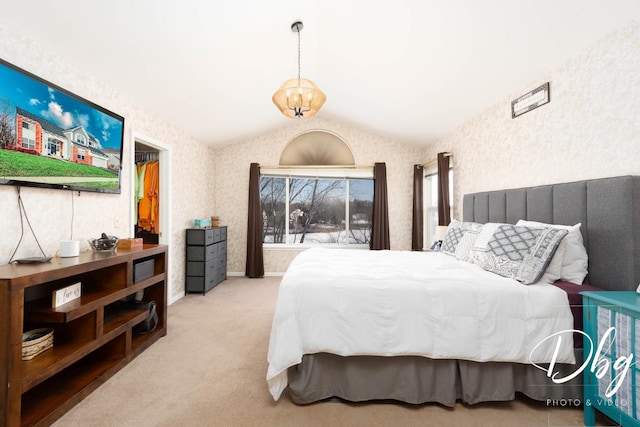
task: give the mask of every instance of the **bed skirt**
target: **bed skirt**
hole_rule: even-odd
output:
[[[412,404],[435,402],[452,408],[457,401],[472,404],[489,401],[503,401],[514,400],[517,391],[533,399],[541,401],[568,399],[581,402],[583,395],[582,374],[565,384],[554,384],[545,372],[531,365],[500,362],[476,362],[461,360],[438,360],[415,356],[382,357],[378,356],[361,356],[343,357],[325,353],[304,356],[302,363],[288,369],[289,393],[292,401],[298,404],[307,404],[335,397],[354,402],[377,400],[394,400]],[[574,372],[580,365],[556,365],[560,373],[559,377],[564,377]],[[576,349],[576,360],[582,360],[582,349]]]

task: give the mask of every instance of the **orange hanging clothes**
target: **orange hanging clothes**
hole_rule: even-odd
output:
[[[138,227],[143,230],[156,234],[158,233],[159,209],[159,165],[157,161],[147,163],[144,173],[144,197],[140,199],[138,207]]]
[[[153,163],[153,171],[152,180],[149,191],[150,191],[149,196],[151,199],[151,226],[152,224],[151,232],[155,234],[159,234],[159,164],[156,160]]]

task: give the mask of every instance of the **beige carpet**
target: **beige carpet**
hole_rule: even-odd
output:
[[[582,411],[578,408],[557,408],[523,398],[516,401],[473,405],[458,404],[453,409],[434,404],[414,406],[389,403],[348,404],[339,402],[326,402],[305,406],[297,406],[290,401],[286,392],[278,402],[274,402],[267,388],[266,379],[268,340],[280,277],[252,279],[231,277],[204,296],[190,294],[168,308],[168,335],[157,342],[55,423],[55,427],[78,426],[303,426],[582,426]],[[606,419],[600,419],[599,425],[609,425]]]

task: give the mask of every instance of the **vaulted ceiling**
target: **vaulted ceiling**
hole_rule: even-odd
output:
[[[536,80],[640,15],[640,3],[636,0],[403,0],[237,0],[233,1],[181,0],[112,0],[105,2],[78,0],[47,1],[7,2],[1,8],[0,25],[38,45],[65,62],[127,96],[131,100],[213,147],[240,141],[286,125],[291,119],[284,118],[271,101],[271,96],[285,80],[297,76],[297,35],[289,28],[294,21],[301,20],[301,75],[316,82],[328,98],[318,115],[410,144],[423,145],[437,140],[484,109],[528,86],[545,82]]]

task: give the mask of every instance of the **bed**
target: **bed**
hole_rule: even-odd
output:
[[[582,399],[581,377],[563,384],[553,383],[540,367],[552,357],[554,342],[542,339],[553,333],[581,328],[579,291],[587,289],[635,290],[640,276],[640,177],[624,176],[517,189],[468,194],[463,199],[463,223],[515,224],[522,220],[552,224],[581,225],[579,229],[589,261],[588,275],[582,285],[559,281],[551,285],[514,286],[514,278],[498,276],[469,262],[454,284],[443,279],[451,276],[453,258],[447,254],[385,251],[361,253],[362,259],[349,260],[339,251],[316,249],[306,251],[296,258],[283,278],[270,341],[267,380],[271,394],[277,400],[286,388],[293,402],[304,404],[335,397],[351,401],[391,399],[414,404],[435,402],[452,407],[458,399],[471,404],[485,401],[513,400],[517,391],[537,400],[558,399]],[[564,333],[555,366],[561,377],[575,371],[574,361],[583,359],[580,334]],[[400,284],[393,282],[400,271],[409,272],[409,279]],[[434,293],[439,286],[455,296],[443,297]],[[311,304],[325,304],[323,310],[314,311]],[[299,287],[311,277],[310,289]],[[382,280],[372,282],[366,276],[372,275]],[[383,315],[367,317],[372,310]],[[349,275],[335,273],[349,268]],[[348,334],[349,330],[368,333]],[[426,280],[432,285],[420,286]]]

